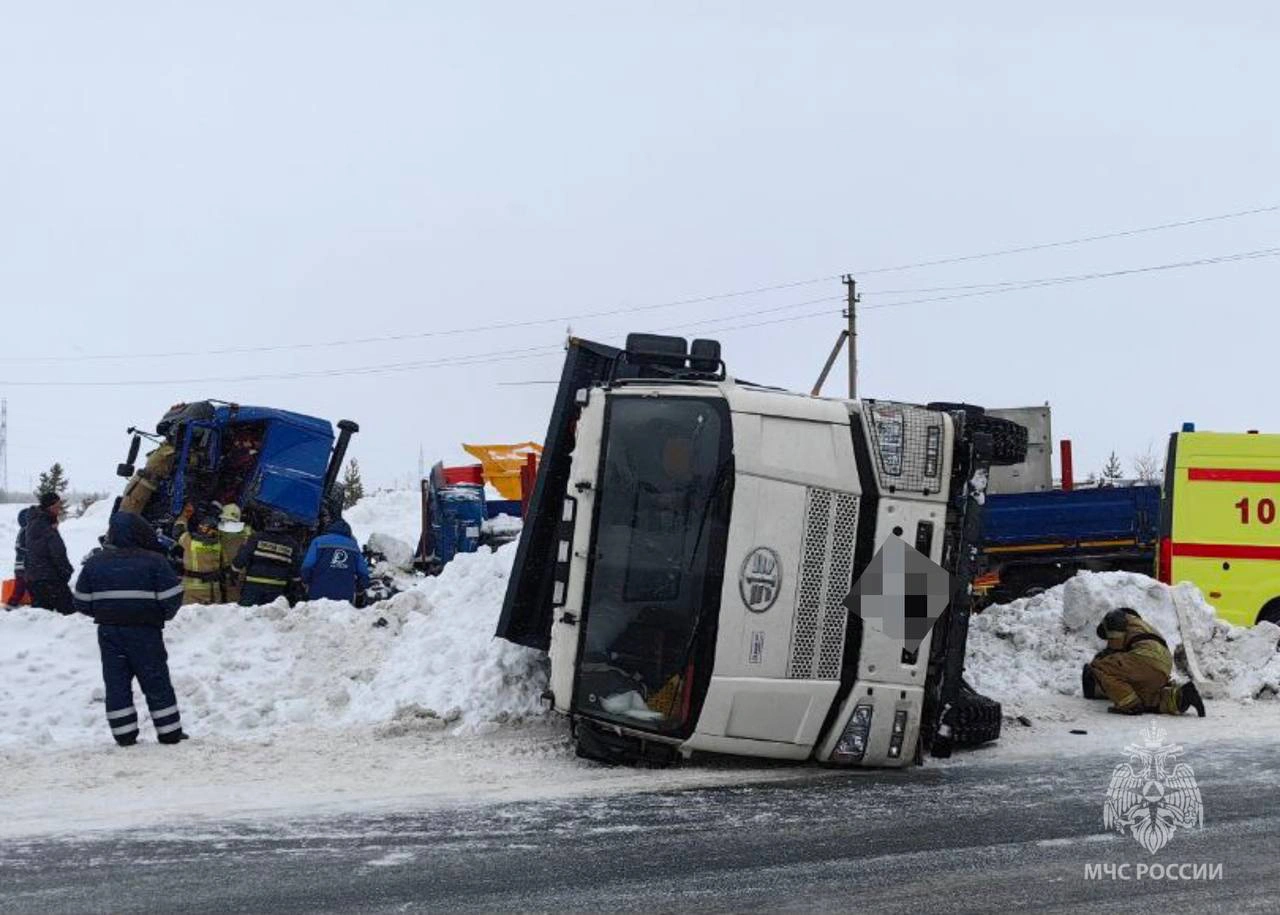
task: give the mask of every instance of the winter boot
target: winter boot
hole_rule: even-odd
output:
[[[1196,686],[1193,682],[1188,682],[1179,689],[1178,708],[1180,713],[1184,713],[1190,708],[1194,708],[1201,719],[1206,716],[1205,706]]]
[[[162,744],[176,744],[189,738],[182,729],[157,736],[158,741]]]
[[[1123,715],[1140,715],[1145,712],[1141,704],[1136,704],[1127,708],[1112,706],[1107,709],[1108,713]]]
[[[1082,669],[1081,683],[1082,687],[1082,694],[1085,699],[1093,700],[1097,695],[1096,684],[1096,679],[1091,669],[1091,665],[1087,662]]]
[[[122,747],[128,747],[136,744],[137,736],[137,732],[126,735],[114,735],[115,742]]]

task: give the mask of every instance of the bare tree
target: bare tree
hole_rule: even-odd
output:
[[[1152,445],[1149,441],[1143,453],[1131,457],[1131,466],[1137,481],[1148,484],[1159,483],[1162,479],[1162,468],[1159,460],[1154,452]]]

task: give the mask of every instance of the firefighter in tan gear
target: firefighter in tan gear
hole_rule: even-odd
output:
[[[184,604],[212,604],[222,602],[222,578],[221,545],[216,519],[204,514],[191,519],[178,539],[178,543],[182,550],[183,568]]]
[[[240,549],[253,533],[252,529],[243,521],[239,507],[234,504],[226,504],[221,510],[218,526],[218,535],[220,543],[220,561],[222,592],[222,601],[228,603],[238,603],[241,591],[240,577],[233,569],[233,563]]]
[[[172,475],[176,461],[177,451],[173,445],[166,441],[148,455],[144,468],[136,473],[127,484],[118,510],[141,515],[161,483]]]
[[[1175,685],[1170,678],[1173,664],[1172,656],[1164,638],[1133,609],[1121,608],[1109,612],[1097,628],[1097,635],[1107,642],[1107,646],[1085,668],[1083,682],[1086,697],[1092,697],[1095,685],[1114,703],[1107,711],[1119,714],[1140,714],[1147,711],[1178,715],[1194,707],[1201,718],[1205,715],[1204,704],[1194,683]]]

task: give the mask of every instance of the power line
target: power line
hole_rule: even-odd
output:
[[[237,376],[175,379],[142,379],[107,381],[34,381],[0,382],[20,386],[99,387],[121,387],[198,384],[212,385],[257,381],[302,380],[326,377],[341,377],[392,374],[423,369],[460,367],[544,357],[563,351],[563,344],[555,344],[440,359],[381,364],[354,368],[282,373],[267,373]],[[798,315],[741,324],[717,329],[717,333],[725,333],[762,326],[805,320],[831,314],[830,308]],[[659,330],[674,330],[688,325],[680,325]]]
[[[1280,204],[1238,211],[1106,233],[1078,237],[1070,239],[1002,249],[972,254],[954,256],[893,266],[853,271],[856,275],[866,275],[961,263],[976,260],[1038,251],[1134,236],[1148,233],[1276,212],[1280,211]]]
[[[645,305],[629,306],[579,314],[479,325],[468,327],[307,343],[272,344],[259,346],[145,353],[125,353],[66,356],[28,356],[5,359],[7,363],[22,362],[109,361],[113,360],[230,355],[327,348],[354,345],[395,342],[533,327],[664,309],[782,290],[826,281],[833,277],[822,277],[797,282],[758,287],[752,289]]]
[[[387,374],[424,369],[474,365],[539,357],[552,354],[562,348],[558,345],[544,345],[441,358],[311,371],[181,379],[148,379],[113,381],[0,381],[11,386],[113,387],[194,384],[227,384],[251,381],[269,381]],[[1022,291],[1029,289],[1162,271],[1280,256],[1280,246],[1203,258],[1108,271],[985,284],[977,290],[921,299],[875,303],[865,306],[863,310],[890,308]],[[742,317],[775,313],[809,305],[843,300],[845,296],[830,296],[738,313],[733,316],[681,323],[658,328],[659,332],[682,331],[694,327],[736,322],[722,327],[710,327],[710,332],[720,334],[831,315],[839,312],[829,308],[754,322],[740,323]]]
[[[227,384],[253,381],[296,380],[318,378],[387,374],[418,369],[476,365],[538,357],[551,354],[562,349],[560,345],[548,345],[441,359],[381,364],[353,368],[215,377],[171,379],[143,379],[100,381],[5,381],[0,383],[16,386],[99,387],[121,387],[198,384]]]
[[[1132,275],[1280,256],[1280,247],[1204,258],[1110,271],[988,284],[974,291],[920,299],[874,303],[864,306],[862,310],[883,309],[1021,291],[1038,288]],[[962,290],[967,287],[955,287]]]
[[[634,306],[623,306],[583,313],[517,321],[492,323],[465,327],[314,342],[302,342],[192,350],[175,350],[147,353],[120,353],[55,356],[20,356],[7,359],[8,363],[68,362],[215,356],[329,348],[444,337],[532,327],[700,304],[796,288],[839,279],[842,273],[721,293]],[[845,271],[860,276],[939,266],[1077,245],[1276,212],[1280,211],[1280,203],[1232,212],[1067,239],[882,267]]]

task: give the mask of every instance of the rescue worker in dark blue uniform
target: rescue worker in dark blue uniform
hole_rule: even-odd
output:
[[[312,540],[301,565],[301,578],[306,586],[308,599],[326,599],[354,602],[358,593],[364,591],[369,585],[370,572],[366,561],[352,534],[350,526],[341,518],[329,524],[324,534]]]
[[[299,572],[301,549],[297,539],[278,521],[269,521],[266,531],[253,533],[241,547],[232,565],[233,572],[241,576],[242,584],[239,605],[254,606],[270,603],[280,596],[293,596],[301,587]]]
[[[140,515],[120,511],[110,517],[106,545],[84,563],[73,593],[76,609],[92,617],[97,624],[105,690],[107,723],[116,742],[122,746],[135,744],[139,732],[138,715],[133,703],[132,681],[136,678],[144,693],[159,742],[172,745],[186,739],[169,673],[163,635],[164,622],[173,619],[182,601],[183,584],[161,551],[154,531]]]

